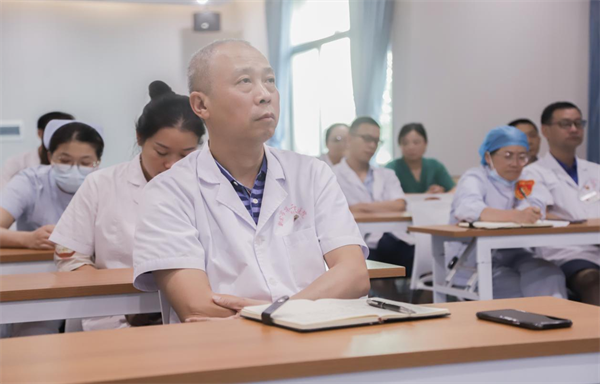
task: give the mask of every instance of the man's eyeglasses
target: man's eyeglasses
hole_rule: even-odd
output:
[[[343,141],[343,137],[338,135],[339,136],[332,137],[330,140],[334,143],[338,143]]]
[[[568,120],[562,120],[560,121],[551,123],[551,125],[557,125],[559,128],[564,129],[570,129],[573,125],[578,129],[583,129],[586,127],[587,121],[585,120],[574,120],[576,121]]]
[[[380,145],[384,142],[383,141],[378,139],[378,138],[368,135],[353,135],[359,137],[367,144],[373,144]]]

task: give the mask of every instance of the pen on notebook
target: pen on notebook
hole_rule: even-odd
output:
[[[371,305],[371,306],[383,309],[385,309],[401,313],[412,314],[416,313],[415,311],[403,306],[384,302],[369,298],[368,300],[367,298],[367,304]]]

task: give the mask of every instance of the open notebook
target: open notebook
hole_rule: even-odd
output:
[[[416,312],[411,314],[407,314],[374,307],[367,304],[367,299],[344,300],[340,299],[300,300],[290,300],[283,304],[272,316],[273,321],[276,325],[299,331],[310,331],[380,323],[390,321],[445,316],[450,314],[449,310],[444,308],[435,308],[408,304],[377,298],[377,300],[392,304],[398,305]],[[261,321],[261,314],[269,305],[261,305],[242,308],[241,315],[246,318]]]
[[[547,220],[539,220],[535,223],[529,224],[522,224],[511,222],[489,222],[479,221],[471,223],[467,223],[465,222],[459,223],[459,226],[467,228],[472,227],[480,229],[503,229],[526,228],[551,227],[564,227],[569,225],[569,221]]]

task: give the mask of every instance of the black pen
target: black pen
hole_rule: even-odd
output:
[[[401,313],[409,314],[413,314],[416,313],[415,311],[405,307],[398,305],[388,303],[369,298],[367,299],[367,303],[371,306],[383,309],[385,309]]]

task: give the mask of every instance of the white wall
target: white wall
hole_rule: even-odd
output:
[[[178,93],[187,94],[185,73],[188,59],[193,52],[215,39],[225,37],[241,37],[247,39],[265,53],[267,45],[264,18],[264,0],[233,2],[207,8],[221,13],[221,33],[193,33],[193,14],[206,7],[191,5],[170,5],[69,1],[1,1],[0,74],[0,120],[23,120],[25,136],[21,142],[0,142],[0,162],[20,152],[37,147],[36,122],[39,116],[51,110],[60,110],[74,114],[79,119],[102,125],[106,131],[103,167],[127,160],[133,155],[135,146],[134,124],[148,100],[147,87],[151,81],[159,79],[165,81]]]
[[[459,174],[478,163],[477,150],[488,129],[507,123],[515,118],[526,117],[539,124],[541,112],[546,105],[556,101],[568,100],[578,105],[587,117],[589,30],[589,1],[529,2],[488,1],[470,2],[448,1],[425,2],[397,1],[393,33],[394,72],[393,99],[395,135],[403,124],[414,121],[423,122],[431,139],[427,154],[444,162],[452,174]],[[585,156],[585,143],[580,147],[579,156]],[[547,147],[544,141],[541,153],[546,153]]]

